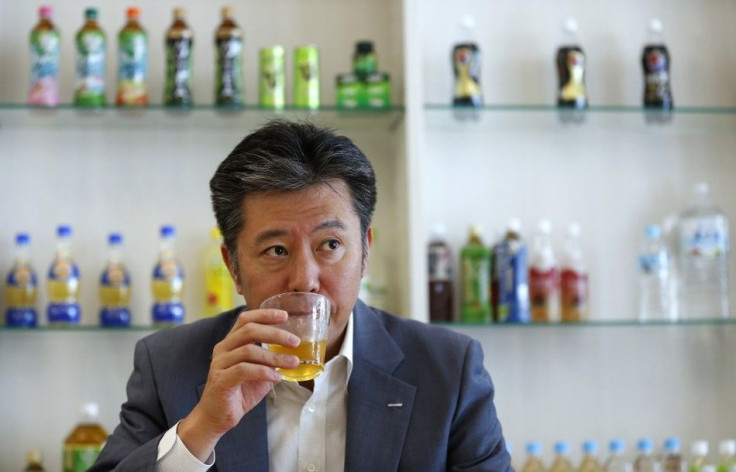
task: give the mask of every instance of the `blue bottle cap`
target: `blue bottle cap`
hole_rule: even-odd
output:
[[[570,446],[569,442],[565,441],[557,441],[554,445],[554,449],[555,453],[563,455],[565,455],[569,454],[570,450]]]
[[[160,231],[160,235],[163,237],[171,237],[175,236],[176,231],[174,226],[170,225],[165,225],[161,227]]]
[[[586,454],[597,454],[599,449],[597,441],[592,440],[588,440],[583,443],[583,452]]]
[[[70,237],[72,234],[72,229],[70,225],[59,225],[57,228],[57,236],[60,237],[65,237],[63,238]]]
[[[679,452],[680,450],[681,445],[680,443],[680,439],[676,437],[671,437],[666,439],[664,445],[664,449],[668,452]]]
[[[16,234],[16,236],[15,241],[17,245],[28,245],[30,242],[30,237],[29,233],[21,232]]]
[[[536,441],[533,441],[526,444],[526,451],[528,455],[540,455],[542,451],[542,447],[541,443]]]
[[[643,453],[650,454],[653,450],[653,443],[652,439],[648,438],[643,438],[638,441],[637,446],[637,450]]]
[[[660,226],[656,225],[650,225],[645,228],[645,235],[650,239],[659,239],[661,235],[661,230]]]
[[[624,452],[625,448],[625,443],[623,440],[619,439],[615,439],[611,441],[610,440],[609,447],[610,452],[615,453],[620,453]]]
[[[108,239],[108,243],[111,245],[118,245],[122,244],[123,239],[121,234],[119,233],[110,233]]]

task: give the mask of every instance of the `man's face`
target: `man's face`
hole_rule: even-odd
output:
[[[359,219],[353,208],[349,189],[343,181],[335,180],[330,185],[320,184],[299,191],[264,193],[249,195],[244,200],[244,225],[237,239],[239,274],[234,277],[239,294],[244,295],[250,309],[258,308],[266,298],[281,293],[294,291],[319,293],[325,295],[333,305],[327,353],[329,357],[334,356],[340,348],[348,318],[357,298],[361,279],[365,270]],[[369,249],[373,234],[369,228],[366,244]]]

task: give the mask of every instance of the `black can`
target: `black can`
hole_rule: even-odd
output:
[[[673,99],[671,90],[670,75],[670,55],[665,45],[661,44],[652,44],[645,46],[642,56],[642,64],[644,76],[644,84],[643,105],[648,108],[663,110],[671,110],[673,107]]]
[[[460,106],[482,106],[482,93],[480,83],[480,52],[476,43],[464,43],[455,45],[452,54],[452,61],[455,79],[455,85],[453,97],[453,104]]]
[[[567,45],[559,48],[557,53],[556,62],[558,73],[559,82],[558,97],[558,106],[563,107],[581,109],[587,108],[588,104],[588,100],[585,82],[585,77],[586,59],[585,54],[581,47],[576,45]]]

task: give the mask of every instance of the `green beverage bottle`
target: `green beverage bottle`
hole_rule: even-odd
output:
[[[298,108],[314,109],[318,109],[320,105],[319,56],[319,49],[313,45],[308,45],[295,48],[294,54],[294,106]]]
[[[175,8],[173,13],[174,21],[166,33],[165,45],[166,49],[166,75],[163,101],[165,105],[174,106],[192,106],[192,67],[193,33],[186,22],[186,11],[181,8]]]
[[[133,7],[126,10],[127,21],[118,36],[118,86],[116,102],[117,106],[145,106],[149,102],[146,83],[147,73],[147,38],[146,33],[138,22],[140,15],[140,8]]]
[[[30,33],[30,56],[31,60],[30,83],[28,98],[28,105],[45,106],[57,106],[59,102],[59,68],[60,36],[58,31],[51,20],[53,9],[49,6],[40,6],[39,11],[40,20]]]
[[[233,18],[232,8],[225,6],[222,10],[222,20],[215,34],[216,54],[215,101],[218,106],[243,106],[243,78],[243,32],[235,22]]]
[[[477,224],[470,227],[468,242],[461,251],[462,294],[461,321],[471,323],[489,323],[491,318],[491,309],[489,291],[489,281],[491,252],[489,248],[485,247],[481,238],[481,232]]]
[[[279,109],[283,109],[285,104],[285,52],[283,46],[275,46],[262,48],[260,51],[260,69],[259,92],[259,104],[262,108]]]
[[[97,23],[98,13],[97,8],[86,8],[85,13],[85,23],[76,35],[76,47],[77,51],[76,64],[76,75],[74,95],[74,104],[78,106],[104,106],[106,102],[105,97],[105,56],[106,38],[104,32]]]

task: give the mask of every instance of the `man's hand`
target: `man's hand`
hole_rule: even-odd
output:
[[[294,368],[300,363],[296,356],[273,353],[257,343],[277,344],[287,347],[296,347],[300,342],[299,338],[288,332],[271,325],[283,324],[287,319],[287,312],[267,308],[242,312],[229,333],[214,349],[207,381],[200,401],[185,419],[178,425],[178,435],[191,453],[201,461],[205,462],[222,436],[238,424],[244,415],[256,406],[281,379],[275,367]]]

